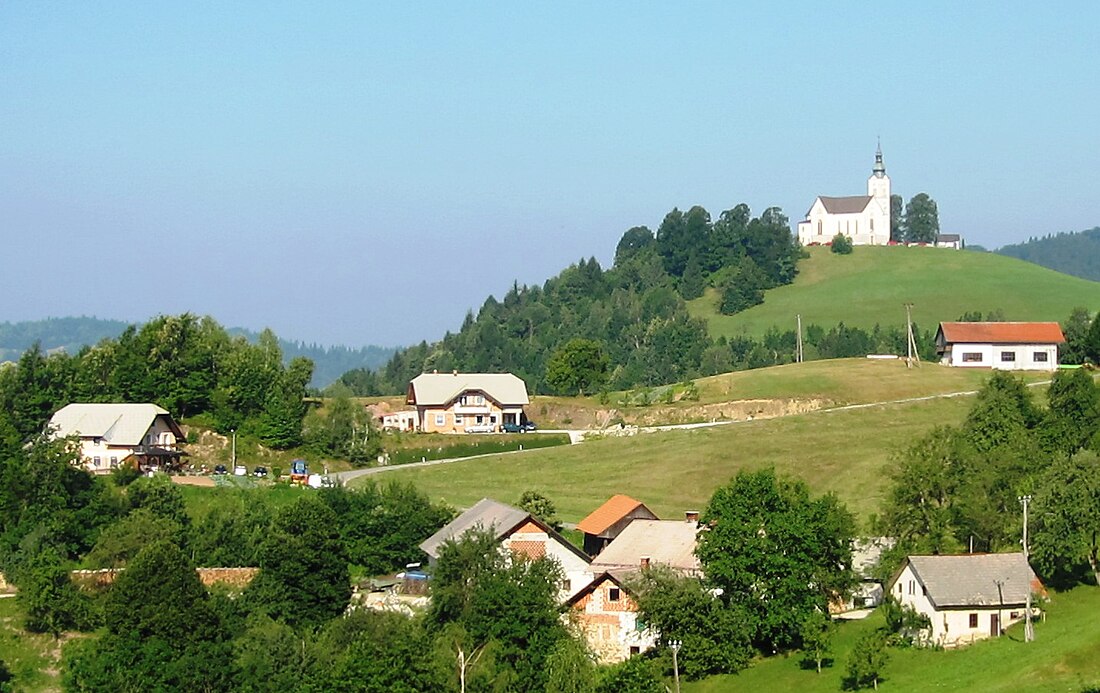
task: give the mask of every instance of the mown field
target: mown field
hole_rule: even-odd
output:
[[[796,315],[801,314],[804,325],[815,323],[827,329],[839,323],[866,328],[905,324],[904,302],[913,303],[913,318],[921,328],[934,330],[939,322],[955,320],[965,312],[1002,310],[1006,319],[1063,321],[1075,306],[1100,309],[1100,283],[1066,275],[1021,260],[996,254],[913,247],[857,247],[851,256],[836,255],[823,247],[809,248],[810,257],[800,262],[800,273],[793,284],[767,291],[764,303],[730,317],[717,314],[714,291],[689,303],[690,313],[707,320],[711,336],[762,335],[773,325],[783,330],[795,328]]]
[[[600,439],[577,445],[387,472],[385,478],[412,482],[431,497],[465,508],[486,496],[509,502],[526,490],[536,489],[556,502],[561,519],[577,522],[613,494],[624,493],[643,501],[662,517],[678,517],[684,510],[703,508],[715,488],[740,471],[774,466],[780,473],[804,479],[816,493],[834,492],[862,519],[877,511],[888,485],[887,467],[891,454],[935,425],[961,422],[969,406],[970,396],[840,411],[828,411],[697,429]]]
[[[892,649],[879,690],[918,693],[928,691],[965,691],[969,693],[1004,693],[1022,691],[1041,693],[1079,693],[1100,685],[1100,630],[1095,621],[1095,614],[1100,612],[1100,587],[1084,586],[1053,595],[1046,607],[1047,619],[1036,624],[1036,641],[1024,644],[1022,623],[1010,628],[1001,639],[983,641],[959,650]],[[841,690],[847,657],[857,639],[869,629],[882,625],[882,615],[876,614],[867,620],[839,624],[834,643],[833,664],[818,675],[814,669],[803,669],[798,655],[764,659],[736,675],[712,677],[698,682],[684,682],[683,693],[721,693],[737,691],[798,691],[802,693],[835,693]]]

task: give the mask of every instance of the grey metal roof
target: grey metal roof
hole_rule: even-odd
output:
[[[671,520],[651,520],[635,519],[592,561],[593,570],[637,569],[643,557],[649,557],[651,564],[660,563],[679,570],[695,571],[700,569],[700,563],[695,555],[697,527],[694,522]]]
[[[1022,553],[980,554],[909,556],[907,560],[918,580],[926,590],[928,597],[936,607],[1025,604],[1028,591],[1041,586]]]
[[[851,214],[863,212],[873,198],[870,196],[857,196],[833,197],[819,196],[828,214]]]
[[[497,539],[501,539],[531,516],[527,511],[488,498],[484,498],[420,544],[420,548],[432,559],[438,558],[438,549],[447,540],[459,538],[468,531],[476,527],[493,530]]]
[[[424,373],[411,380],[409,387],[409,401],[422,406],[445,405],[466,391],[473,390],[481,391],[501,405],[523,405],[530,404],[526,386],[523,380],[511,373]]]
[[[86,438],[100,438],[111,445],[134,446],[141,444],[143,438],[158,416],[165,416],[170,427],[178,438],[183,434],[165,409],[150,403],[72,403],[57,411],[51,418],[49,425],[59,437],[74,435]]]

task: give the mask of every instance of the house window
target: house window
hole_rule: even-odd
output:
[[[101,463],[101,459],[99,456],[95,456],[94,458],[93,456],[93,465],[98,468],[99,467]]]
[[[967,363],[982,362],[982,354],[978,352],[964,352],[962,355],[962,362]]]
[[[476,404],[480,405],[484,403],[484,397],[480,395],[476,395],[475,400]]]
[[[1014,362],[1016,359],[1016,353],[1012,351],[1002,351],[1000,354],[1000,358],[1002,362]]]
[[[978,613],[969,613],[969,628],[974,629],[978,628]]]
[[[491,424],[495,424],[497,423],[497,419],[496,415],[491,415],[490,418],[490,422]]]
[[[620,600],[620,588],[616,587],[611,587],[613,588],[609,588],[608,595],[608,599],[612,602],[616,602]]]
[[[484,423],[484,417],[481,415],[477,415],[476,418],[476,422],[479,426],[480,425]]]
[[[456,425],[461,425],[463,422],[463,415],[461,414],[456,413],[454,416],[454,421]]]
[[[110,467],[113,468],[117,468],[118,464],[118,459],[116,456],[112,456],[111,458],[110,456]]]
[[[1048,362],[1049,356],[1047,352],[1034,352],[1033,355],[1033,362],[1040,362],[1044,363]]]
[[[445,414],[436,414],[435,418],[435,422],[436,426],[445,426]]]
[[[640,654],[640,647],[638,646],[630,646],[629,648],[629,652],[631,656],[635,655]]]

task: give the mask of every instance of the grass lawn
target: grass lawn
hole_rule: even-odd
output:
[[[913,318],[921,329],[934,331],[939,322],[955,320],[965,312],[1002,310],[1007,320],[1065,320],[1074,307],[1100,305],[1100,283],[1065,275],[1021,260],[995,254],[926,248],[860,246],[849,256],[834,255],[825,247],[809,248],[810,257],[800,262],[800,273],[793,284],[767,291],[764,303],[731,317],[717,314],[715,291],[689,303],[690,314],[706,319],[711,336],[762,335],[773,325],[782,330],[795,328],[796,314],[801,314],[804,326],[814,323],[828,329],[839,323],[866,328],[905,324],[904,302],[913,302]]]
[[[212,488],[181,485],[177,486],[183,494],[186,509],[194,524],[198,524],[216,507],[230,506],[236,508],[243,508],[244,501],[249,494],[261,494],[267,502],[278,508],[291,503],[302,495],[315,492],[315,490],[286,484],[266,484],[255,488],[240,488],[232,486],[221,486]]]
[[[1014,626],[1000,639],[982,641],[959,650],[893,649],[879,688],[884,691],[966,691],[970,693],[1005,693],[1018,691],[1078,693],[1089,686],[1100,686],[1100,630],[1094,617],[1100,610],[1100,587],[1084,586],[1054,595],[1047,606],[1048,620],[1036,624],[1036,641],[1024,644],[1022,624]],[[702,681],[683,683],[684,693],[718,693],[728,691],[797,691],[807,693],[840,691],[849,652],[861,634],[882,624],[881,615],[876,614],[867,620],[840,624],[834,642],[834,664],[819,675],[813,670],[801,669],[799,655],[760,660],[752,667],[736,675],[711,677]]]
[[[410,481],[433,498],[466,508],[485,496],[512,503],[526,490],[537,490],[553,500],[563,521],[578,521],[615,493],[625,493],[643,501],[662,517],[676,518],[686,509],[702,509],[716,487],[728,481],[739,470],[773,466],[781,473],[804,479],[815,493],[834,492],[862,519],[877,511],[889,480],[883,475],[890,454],[935,425],[960,423],[973,398],[963,397],[895,405],[879,405],[865,409],[815,413],[708,428],[602,439],[575,445],[412,469],[399,469],[385,473],[384,478]]]
[[[815,361],[723,374],[695,380],[701,403],[723,402],[739,399],[802,399],[821,398],[840,405],[896,400],[954,392],[978,390],[991,375],[988,369],[953,368],[933,363],[922,363],[919,367],[907,368],[903,360],[881,360],[860,358]],[[1026,372],[1018,375],[1028,382],[1049,380],[1050,373]]]
[[[12,674],[15,691],[61,691],[59,673],[60,643],[49,635],[27,633],[22,629],[23,613],[16,598],[2,598],[0,602],[0,658]]]

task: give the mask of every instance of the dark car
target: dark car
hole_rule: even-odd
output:
[[[217,475],[227,475],[228,471],[226,466],[222,464],[219,464],[214,467],[213,473]]]
[[[503,432],[508,433],[520,433],[534,431],[538,429],[532,421],[526,421],[520,424],[512,423],[503,423],[502,428]]]
[[[257,466],[253,472],[253,476],[260,478],[265,478],[268,474],[268,469],[264,466]]]

